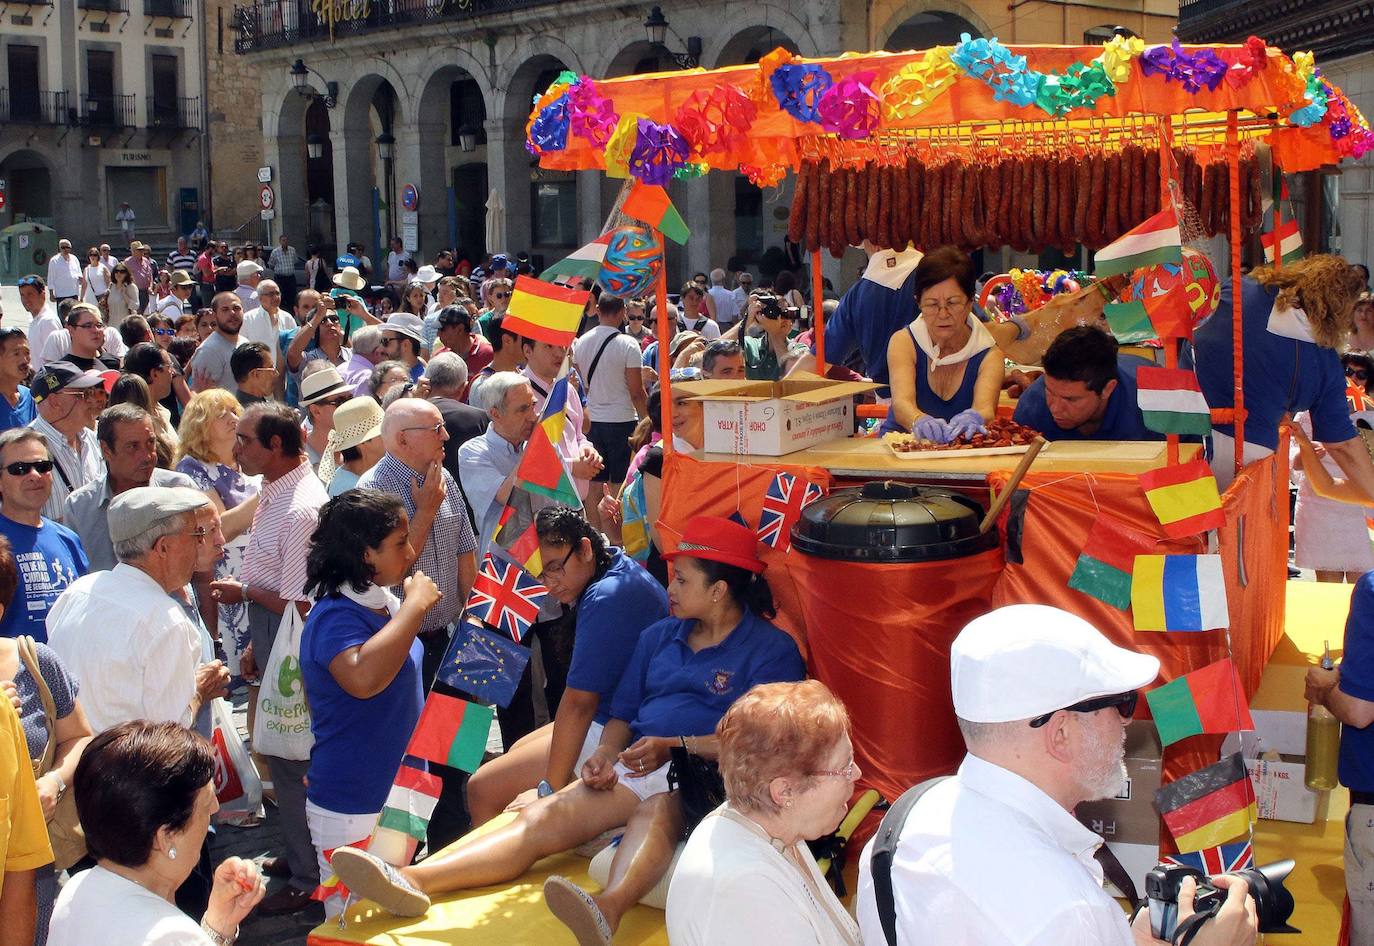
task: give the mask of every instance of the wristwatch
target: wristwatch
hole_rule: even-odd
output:
[[[68,785],[59,773],[55,769],[47,774],[54,776],[59,786],[55,801],[55,803],[61,801],[68,789]]]
[[[556,792],[551,784],[545,779],[541,779],[537,786],[537,797],[544,798],[552,795]]]

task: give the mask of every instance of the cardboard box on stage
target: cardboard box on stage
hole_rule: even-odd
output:
[[[781,381],[697,381],[674,384],[673,389],[688,392],[703,403],[705,428],[704,451],[711,453],[781,456],[831,440],[850,436],[855,430],[854,397],[878,389],[878,385],[866,382],[832,382],[807,373]]]
[[[1313,792],[1306,787],[1306,715],[1300,712],[1252,710],[1256,731],[1229,735],[1223,744],[1222,754],[1242,751],[1255,794],[1259,818],[1310,824],[1319,819],[1326,820],[1331,792]]]
[[[1162,749],[1152,720],[1134,720],[1127,727],[1125,758],[1127,777],[1116,797],[1078,804],[1075,814],[1079,821],[1103,837],[1137,887],[1137,892],[1142,895],[1145,874],[1159,862],[1160,819],[1153,805],[1154,792],[1160,787],[1163,768]]]

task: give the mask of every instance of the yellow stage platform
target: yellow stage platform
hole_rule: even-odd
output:
[[[592,890],[586,859],[567,853],[544,859],[515,884],[471,890],[437,901],[424,919],[399,920],[365,900],[349,908],[344,929],[332,920],[316,928],[309,937],[309,946],[428,946],[440,943],[483,943],[522,946],[572,944],[573,936],[544,908],[541,884],[549,874],[561,873]],[[1260,820],[1254,841],[1257,864],[1290,857],[1298,862],[1288,884],[1297,904],[1291,923],[1304,932],[1299,935],[1267,937],[1267,942],[1333,946],[1337,941],[1343,897],[1343,819],[1348,804],[1344,788],[1332,793],[1327,819],[1313,825]],[[1350,586],[1289,581],[1287,588],[1287,632],[1267,667],[1253,703],[1255,709],[1305,711],[1302,677],[1321,653],[1323,640],[1330,640],[1337,656],[1349,605]],[[629,946],[668,944],[661,911],[641,906],[627,914],[614,942]],[[855,872],[856,857],[851,859],[849,873]]]

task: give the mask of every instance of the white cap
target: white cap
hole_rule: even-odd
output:
[[[999,608],[970,622],[955,639],[951,651],[951,684],[955,715],[972,722],[993,723],[1027,719],[1071,706],[1079,702],[1138,689],[1155,680],[1160,668],[1159,659],[1116,646],[1083,618],[1051,606],[1021,604]]]
[[[257,263],[251,260],[243,260],[238,263],[236,267],[236,276],[241,281],[248,279],[255,275],[264,271],[263,267]]]

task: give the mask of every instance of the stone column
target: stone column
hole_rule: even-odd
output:
[[[500,195],[505,209],[504,238],[501,246],[487,246],[488,253],[513,252],[530,248],[532,222],[531,218],[529,165],[530,157],[524,146],[524,122],[490,117],[486,122],[489,187]]]

